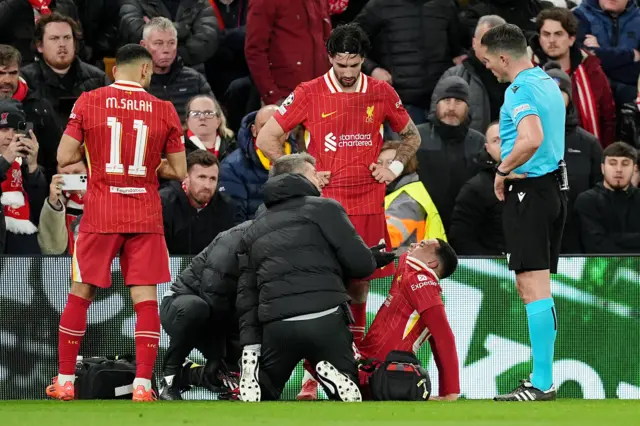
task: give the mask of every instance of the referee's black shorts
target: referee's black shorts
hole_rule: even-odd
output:
[[[505,203],[503,213],[503,224],[509,269],[518,272],[550,269],[552,274],[557,272],[557,268],[564,226],[567,214],[567,199],[566,192],[560,191],[558,182],[553,172],[543,176],[505,182]]]

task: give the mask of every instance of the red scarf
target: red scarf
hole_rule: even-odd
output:
[[[38,231],[37,227],[30,221],[30,211],[28,195],[23,188],[23,181],[21,169],[22,159],[20,158],[13,162],[10,168],[7,172],[7,178],[1,183],[2,193],[0,200],[4,213],[7,231],[17,234],[33,234]]]
[[[187,130],[187,136],[190,141],[199,149],[206,150],[214,154],[219,159],[219,152],[221,144],[221,138],[218,133],[216,136],[216,140],[215,144],[213,148],[207,148],[203,143],[191,130]]]
[[[68,251],[70,255],[73,255],[75,245],[75,241],[78,234],[78,229],[80,220],[84,207],[83,195],[73,193],[65,192],[64,196],[66,200],[66,225],[68,233]],[[69,209],[74,209],[73,213],[69,213]]]
[[[26,81],[21,77],[19,77],[18,87],[12,98],[20,102],[23,102],[27,95],[28,91],[28,87]]]
[[[344,12],[348,6],[349,0],[328,0],[329,6],[329,14],[332,15],[340,14]]]

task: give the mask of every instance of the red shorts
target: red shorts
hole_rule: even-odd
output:
[[[113,259],[119,255],[122,274],[126,285],[155,285],[170,281],[169,256],[164,236],[160,234],[108,234],[79,232],[75,245],[72,263],[72,281],[93,285],[100,288],[109,288],[111,284],[111,267]]]
[[[353,215],[349,217],[356,231],[362,238],[367,246],[372,247],[384,243],[386,244],[386,251],[390,251],[392,247],[391,240],[388,232],[385,214],[380,212],[380,214],[360,215]],[[372,275],[361,281],[369,281],[373,279],[391,276],[395,275],[395,265],[392,263],[382,268],[376,269]]]

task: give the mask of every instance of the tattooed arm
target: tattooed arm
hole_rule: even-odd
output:
[[[403,130],[399,134],[403,143],[398,147],[395,160],[399,161],[406,166],[408,162],[416,153],[421,143],[421,140],[419,132],[416,126],[412,120],[409,121]]]

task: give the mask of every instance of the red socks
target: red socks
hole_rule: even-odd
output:
[[[75,375],[76,367],[76,360],[79,353],[81,341],[86,331],[87,319],[87,311],[92,302],[69,293],[67,303],[60,318],[59,331],[58,356],[59,360],[59,374],[66,375]]]
[[[136,354],[136,378],[151,379],[157,355],[160,336],[160,321],[157,301],[144,301],[134,305],[136,316],[135,336]]]
[[[354,339],[355,346],[359,346],[364,337],[365,332],[366,320],[366,303],[357,304],[352,302],[350,306],[355,322],[354,324],[350,326],[350,331],[351,329]]]

